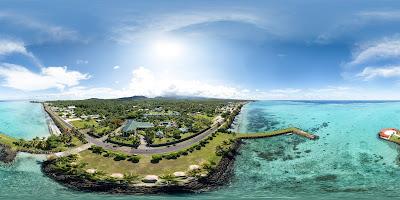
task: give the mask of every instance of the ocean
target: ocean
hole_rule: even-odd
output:
[[[273,130],[290,126],[295,126],[320,136],[320,139],[315,141],[307,140],[296,135],[287,135],[270,138],[254,140],[249,140],[243,145],[235,164],[235,175],[230,183],[216,191],[196,194],[164,195],[112,195],[93,193],[77,192],[64,187],[43,175],[40,171],[40,162],[43,158],[27,154],[19,154],[14,165],[0,167],[0,199],[55,199],[62,200],[67,199],[110,200],[141,199],[274,199],[387,199],[400,198],[400,190],[398,186],[400,182],[399,147],[395,144],[378,139],[377,132],[381,129],[387,127],[400,127],[400,102],[389,102],[379,101],[375,102],[317,101],[258,101],[246,104],[237,119],[236,131],[246,133],[259,132]],[[23,102],[0,102],[0,130],[12,136],[30,139],[35,136],[43,136],[49,133],[46,124],[40,105]]]

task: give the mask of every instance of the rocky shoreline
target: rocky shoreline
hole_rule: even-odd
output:
[[[13,150],[8,146],[4,144],[0,144],[0,161],[1,161],[7,164],[13,162],[15,160],[17,153],[17,152]]]
[[[224,156],[214,170],[206,177],[196,179],[184,184],[174,185],[155,185],[147,186],[130,184],[122,182],[98,181],[89,180],[75,175],[68,175],[61,171],[55,171],[51,166],[54,161],[49,160],[42,163],[42,172],[54,180],[69,188],[81,191],[90,192],[101,192],[115,194],[149,194],[172,193],[195,193],[213,190],[225,185],[230,182],[231,179],[234,174],[234,164],[235,158],[239,151],[242,141],[238,140],[234,145],[231,151],[228,155]]]

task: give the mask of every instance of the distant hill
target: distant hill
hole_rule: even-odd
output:
[[[129,97],[126,97],[118,98],[118,100],[138,100],[147,99],[147,97],[145,96],[133,96]]]
[[[203,99],[211,99],[213,98],[202,97],[190,96],[172,95],[167,95],[163,96],[159,96],[150,99],[188,99],[190,100]],[[151,98],[149,98],[145,96],[132,96],[130,97],[126,97],[118,98],[118,100],[138,100],[149,99]]]
[[[194,100],[199,99],[197,100],[201,99],[203,100],[204,99],[209,99],[211,98],[204,97],[190,96],[174,95],[167,95],[163,96],[159,96],[154,98],[165,99],[185,99]]]

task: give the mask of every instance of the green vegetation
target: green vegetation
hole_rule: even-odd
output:
[[[77,129],[85,129],[89,130],[87,132],[92,135],[98,137],[100,137],[111,132],[112,129],[109,127],[108,126],[104,127],[100,125],[99,124],[96,120],[92,119],[89,119],[85,120],[79,120],[71,121],[71,124]]]
[[[89,120],[80,120],[72,121],[71,123],[75,128],[80,129],[84,129],[93,128],[98,126],[98,124],[95,120],[91,119]]]
[[[394,143],[400,144],[400,137],[395,134],[393,134],[389,139],[389,141],[396,142]]]
[[[126,156],[126,159],[117,161],[115,159],[117,154],[122,154],[119,152],[115,152],[103,149],[103,148],[94,146],[89,150],[80,153],[79,159],[79,163],[85,164],[84,169],[96,169],[107,174],[117,173],[128,174],[132,174],[144,176],[150,174],[161,175],[167,175],[179,171],[187,171],[190,165],[196,165],[205,166],[205,170],[209,170],[219,162],[222,156],[216,154],[216,150],[217,146],[222,145],[226,141],[231,141],[235,138],[233,134],[217,133],[208,138],[203,142],[194,145],[190,147],[177,152],[172,152],[168,154],[133,156]],[[134,161],[139,158],[138,162]]]
[[[139,133],[143,135],[149,144],[161,144],[176,141],[190,136],[210,126],[216,116],[231,113],[230,109],[240,101],[233,100],[207,99],[180,99],[158,98],[149,99],[145,98],[138,100],[127,99],[107,100],[95,99],[72,101],[54,101],[48,102],[51,107],[56,109],[60,115],[75,117],[80,117],[85,120],[80,120],[72,121],[73,126],[79,129],[84,130],[91,135],[98,137],[108,134],[115,130],[123,124],[126,119],[133,119],[139,123],[143,122],[150,123],[155,127],[140,128],[128,133],[122,133],[123,137],[113,137],[110,141],[121,145],[136,146],[136,139],[130,136]]]
[[[136,148],[140,145],[140,138],[136,135],[131,135],[126,137],[122,136],[110,136],[107,141],[111,143],[117,144],[125,146],[130,146]]]
[[[14,138],[4,134],[0,133],[0,143],[9,147],[13,149],[14,150],[18,150],[18,146],[17,146],[13,143],[18,141],[18,140]]]
[[[17,139],[12,139],[8,137],[1,136],[2,140],[0,141],[9,144],[10,141],[12,141],[12,145],[8,145],[16,150],[21,151],[36,153],[49,152],[55,152],[64,151],[69,148],[79,146],[83,144],[78,138],[73,135],[65,133],[57,136],[55,135],[51,135],[46,138],[39,138],[37,137],[31,140]]]

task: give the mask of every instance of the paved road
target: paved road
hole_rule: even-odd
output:
[[[98,146],[100,146],[106,149],[109,149],[117,151],[121,151],[125,153],[130,155],[137,154],[160,154],[172,152],[181,150],[182,149],[189,147],[205,138],[218,130],[219,126],[220,125],[215,125],[211,127],[211,128],[204,132],[188,140],[174,145],[162,147],[149,147],[137,149],[132,148],[128,147],[115,145],[116,144],[107,143],[99,139],[93,137],[89,135],[85,134],[86,138],[88,142]]]

